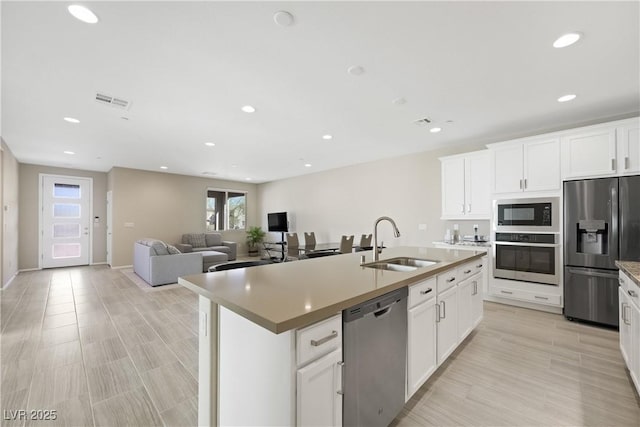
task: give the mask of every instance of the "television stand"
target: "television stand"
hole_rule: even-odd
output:
[[[281,231],[281,240],[274,242],[263,242],[264,249],[269,257],[269,259],[275,262],[284,262],[286,258],[286,243],[284,235],[285,233]],[[276,251],[280,253],[280,257],[272,256],[271,252]]]

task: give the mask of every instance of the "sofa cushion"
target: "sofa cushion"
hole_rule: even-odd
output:
[[[206,244],[205,237],[204,233],[192,233],[187,235],[187,238],[188,242],[186,242],[190,244],[195,248],[201,248],[206,247]]]
[[[167,249],[168,253],[173,255],[174,254],[179,254],[182,252],[174,246],[172,245],[167,245]]]
[[[151,253],[154,255],[167,255],[170,253],[167,249],[167,244],[162,241],[155,239],[148,238],[144,238],[137,241],[139,243],[143,245],[151,248]]]
[[[206,247],[222,246],[222,237],[220,233],[206,233],[205,236]]]

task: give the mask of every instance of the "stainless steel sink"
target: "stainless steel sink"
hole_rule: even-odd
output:
[[[362,265],[363,267],[386,270],[404,272],[416,271],[418,268],[422,268],[437,264],[437,261],[425,260],[407,257],[399,257],[390,259],[384,260]]]

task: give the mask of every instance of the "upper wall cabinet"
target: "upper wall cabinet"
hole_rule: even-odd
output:
[[[560,171],[560,143],[558,138],[553,137],[528,140],[524,142],[518,141],[489,145],[493,164],[493,193],[497,194],[531,192],[552,191],[559,191],[561,186]]]
[[[440,158],[442,178],[442,219],[490,219],[491,205],[489,171],[490,166],[488,150],[478,151],[461,155]]]
[[[568,179],[614,175],[617,173],[616,156],[616,129],[612,126],[606,126],[598,129],[572,134],[562,137],[562,163],[563,179]]]
[[[636,174],[640,173],[640,120],[617,128],[618,152],[618,171],[622,174]]]

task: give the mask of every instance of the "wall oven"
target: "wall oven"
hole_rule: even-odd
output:
[[[496,232],[494,243],[494,277],[499,278],[553,285],[560,285],[560,274],[562,267],[560,257],[561,249],[558,233],[524,233]]]
[[[494,205],[493,219],[494,231],[531,232],[559,232],[559,220],[560,206],[558,197],[548,197],[544,198],[517,199],[503,200],[495,200]]]

